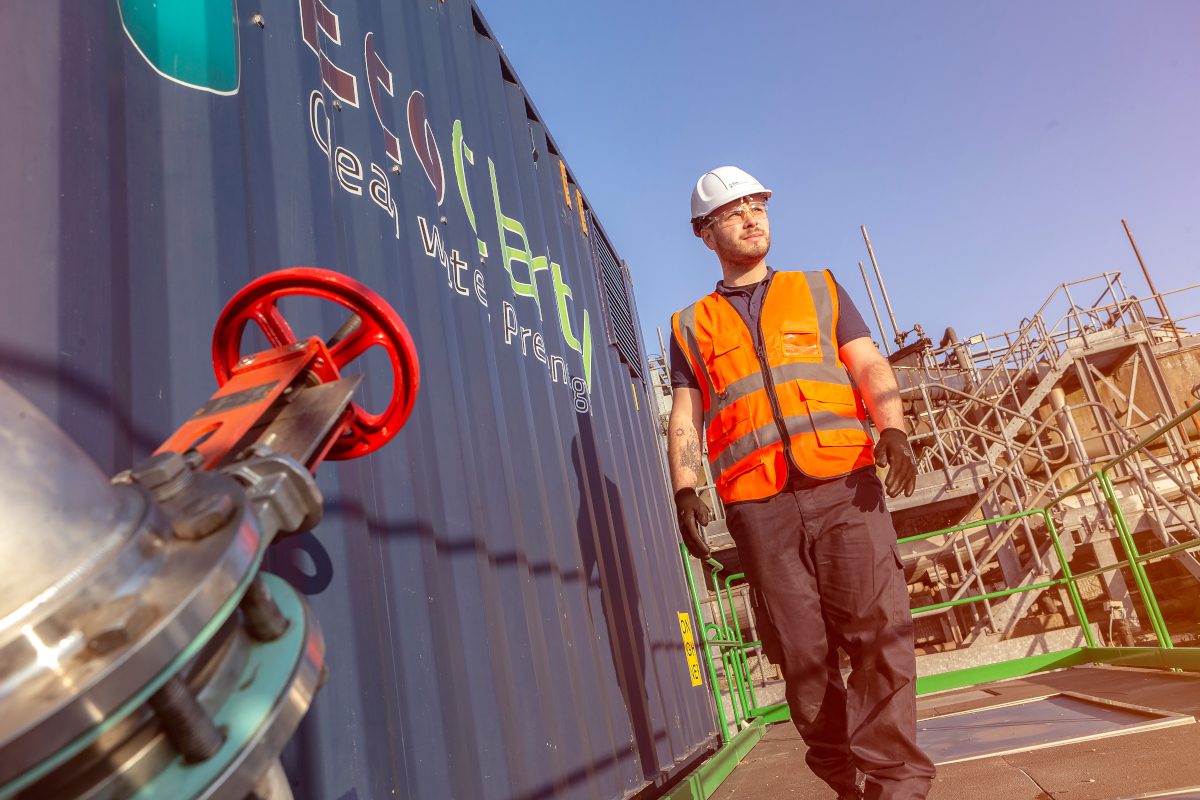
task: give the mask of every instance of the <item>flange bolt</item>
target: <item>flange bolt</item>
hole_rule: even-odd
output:
[[[224,735],[217,727],[183,680],[176,676],[171,678],[150,698],[149,703],[156,714],[166,737],[188,763],[198,763],[209,759],[219,751],[224,742]]]

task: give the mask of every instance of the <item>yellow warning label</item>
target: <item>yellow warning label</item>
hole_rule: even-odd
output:
[[[681,634],[690,674],[692,687],[702,685],[702,676],[698,660],[698,656],[689,615],[685,613],[678,613]]]

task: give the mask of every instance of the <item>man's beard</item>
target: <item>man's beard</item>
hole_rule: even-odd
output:
[[[747,267],[755,266],[768,252],[770,247],[770,238],[769,234],[764,233],[760,239],[743,242],[738,242],[728,247],[718,245],[717,253],[721,260],[732,265]]]

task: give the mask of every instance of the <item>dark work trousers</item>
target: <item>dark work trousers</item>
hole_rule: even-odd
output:
[[[872,470],[861,470],[843,478],[794,487],[768,500],[730,504],[726,518],[747,577],[759,595],[781,642],[787,699],[792,719],[809,749],[805,758],[812,771],[839,793],[853,790],[857,769],[867,776],[865,796],[869,800],[920,800],[926,797],[935,769],[916,743],[915,662],[912,623],[904,574],[896,546],[896,534],[884,502],[883,487]],[[839,670],[838,647],[849,655],[852,671],[846,686]]]

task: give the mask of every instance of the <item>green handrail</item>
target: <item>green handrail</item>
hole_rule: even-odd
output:
[[[692,601],[692,610],[695,619],[695,623],[692,628],[701,640],[698,644],[698,650],[702,651],[709,676],[710,686],[714,696],[722,743],[729,743],[728,726],[724,712],[717,681],[715,668],[712,658],[711,646],[706,637],[705,626],[701,624],[703,618],[689,555],[684,544],[680,542],[679,548],[684,566],[685,575]],[[714,563],[720,565],[714,560],[710,559]]]
[[[747,713],[747,717],[751,716],[753,711],[758,710],[757,699],[754,694],[753,683],[749,678],[750,668],[747,653],[752,647],[757,646],[759,642],[749,643],[742,641],[741,628],[733,595],[733,581],[746,578],[744,571],[727,576],[725,580],[725,588],[727,600],[729,604],[737,638],[742,644],[739,650],[739,669],[744,673],[745,681],[745,690],[743,694],[743,702],[749,704]]]
[[[707,559],[713,566],[711,572],[713,592],[718,599],[717,608],[720,615],[720,623],[719,628],[714,624],[703,627],[707,640],[714,641],[707,635],[710,628],[717,628],[722,638],[737,643],[722,648],[721,652],[723,672],[730,690],[730,705],[734,720],[735,728],[741,729],[746,719],[744,705],[739,709],[738,701],[743,695],[743,688],[732,659],[741,646],[740,636],[735,637],[731,634],[724,608],[719,601],[720,589],[718,574],[724,569],[724,565],[714,559]],[[714,691],[717,695],[718,704],[720,704],[719,687],[714,679]]]

